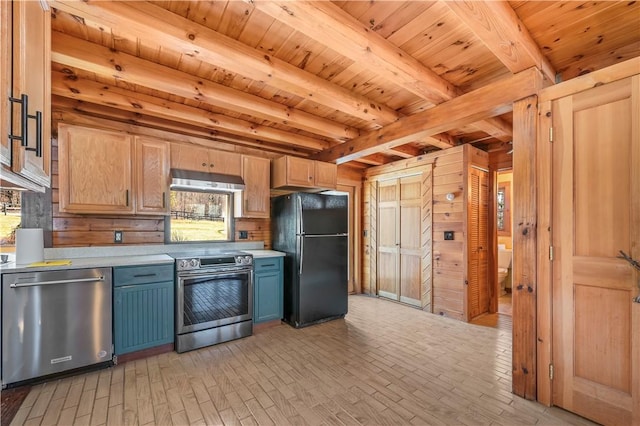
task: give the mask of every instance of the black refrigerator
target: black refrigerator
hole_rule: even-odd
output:
[[[272,199],[272,231],[273,249],[286,253],[284,261],[284,291],[283,320],[295,328],[343,317],[347,313],[348,277],[348,196],[305,193],[294,193]]]

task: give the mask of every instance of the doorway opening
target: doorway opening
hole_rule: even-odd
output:
[[[499,171],[497,174],[497,188],[495,200],[496,206],[496,218],[497,248],[496,252],[497,266],[497,279],[494,285],[495,291],[498,296],[498,313],[511,316],[512,314],[512,293],[513,233],[512,207],[513,193],[513,169]]]

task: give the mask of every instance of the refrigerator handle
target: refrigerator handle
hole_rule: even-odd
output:
[[[302,200],[300,196],[299,195],[295,198],[297,198],[298,204],[299,232],[300,235],[304,235],[304,230],[303,211]]]
[[[299,237],[300,239],[300,258],[299,275],[302,275],[303,271],[304,251],[304,237]]]

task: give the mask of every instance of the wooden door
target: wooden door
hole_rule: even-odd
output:
[[[378,206],[377,225],[378,231],[377,244],[377,277],[378,295],[395,300],[399,298],[398,280],[400,273],[398,258],[399,258],[399,221],[400,217],[399,212],[399,190],[398,179],[392,179],[388,180],[383,180],[378,182]]]
[[[378,295],[415,306],[422,307],[423,284],[422,279],[423,254],[422,223],[422,195],[423,173],[381,181],[378,184],[378,214],[377,218],[378,234]]]
[[[640,116],[640,75],[555,100],[552,107],[555,138],[553,145],[553,175],[552,238],[554,250],[553,269],[553,391],[552,400],[554,404],[604,424],[640,424],[640,303],[633,303],[632,298],[638,296],[640,273],[618,257],[620,250],[640,260],[640,128],[637,121]]]
[[[137,199],[136,206],[136,212],[142,214],[151,214],[168,215],[170,212],[169,201],[169,143],[152,139],[140,137],[136,137],[135,148],[136,194]]]
[[[409,304],[421,307],[421,263],[422,259],[421,228],[422,174],[399,178],[399,272],[400,301]]]
[[[44,9],[40,1],[13,1],[13,97],[20,98],[22,94],[28,95],[28,114],[35,117],[37,112],[42,113],[41,130],[41,141],[37,142],[37,131],[36,120],[28,118],[28,149],[21,147],[19,141],[14,141],[12,167],[13,171],[40,185],[50,187],[51,105],[51,78],[50,67],[51,37],[51,12]],[[20,133],[20,121],[23,115],[19,113],[19,105],[14,105],[14,133]],[[36,152],[37,143],[41,143],[41,153]]]
[[[131,136],[123,133],[72,126],[61,125],[59,129],[59,199],[60,211],[76,213],[134,213],[134,200],[132,190],[132,161],[133,153]]]
[[[488,172],[474,168],[470,168],[468,175],[467,229],[467,284],[467,320],[470,320],[489,311],[488,255]]]

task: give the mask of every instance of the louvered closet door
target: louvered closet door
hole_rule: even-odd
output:
[[[467,224],[468,236],[467,246],[468,254],[467,279],[467,317],[469,321],[479,315],[488,312],[489,308],[488,279],[488,267],[487,263],[488,239],[488,172],[479,169],[471,168],[468,176],[469,196],[467,208],[468,220]]]

